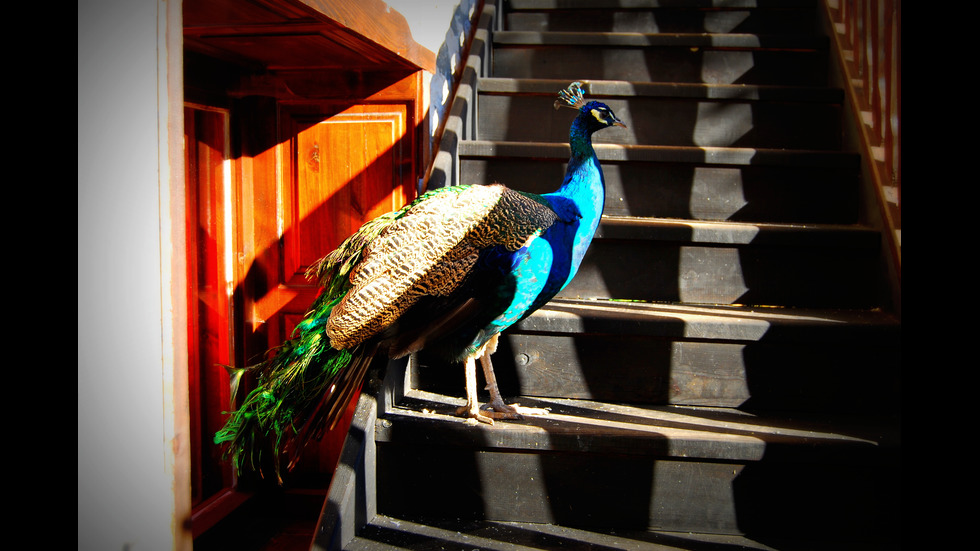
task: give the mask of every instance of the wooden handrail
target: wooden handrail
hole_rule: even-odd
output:
[[[825,0],[827,12],[834,29],[844,75],[850,88],[850,94],[855,110],[861,116],[861,138],[872,159],[872,172],[883,208],[883,217],[893,243],[899,275],[901,262],[901,0]]]

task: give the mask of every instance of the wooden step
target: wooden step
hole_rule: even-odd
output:
[[[892,315],[875,311],[826,311],[732,307],[696,307],[679,305],[556,299],[505,333],[493,361],[503,395],[584,399],[654,405],[687,405],[729,407],[752,411],[850,414],[866,416],[893,415],[900,407],[899,375],[893,368],[900,363],[900,322]],[[463,378],[461,366],[440,363],[420,353],[411,378],[416,389],[461,396]]]
[[[462,400],[416,391],[376,422],[378,514],[416,522],[475,521],[529,522],[589,529],[629,529],[778,537],[818,534],[831,539],[892,532],[896,504],[886,499],[895,492],[893,462],[898,436],[878,427],[836,425],[761,417],[720,408],[641,408],[590,401],[550,399],[525,400],[525,405],[548,408],[549,414],[486,426],[466,422],[451,414]]]
[[[880,234],[859,226],[823,228],[801,225],[772,225],[749,223],[703,222],[651,219],[619,219],[605,216],[575,278],[560,295],[569,298],[598,298],[698,304],[738,304],[762,306],[860,309],[880,307],[882,298],[876,293],[880,286],[877,275]]]
[[[769,2],[750,1],[728,2],[665,2],[654,0],[588,0],[573,2],[556,2],[552,0],[509,0],[504,16],[504,29],[514,31],[617,32],[700,33],[753,33],[810,34],[814,32],[816,3],[812,0]]]
[[[678,82],[720,84],[777,84],[789,86],[825,86],[828,67],[827,38],[820,36],[729,34],[574,33],[554,32],[497,31],[493,35],[493,60],[492,77],[587,80],[618,80],[638,82]]]
[[[414,551],[429,551],[433,549],[473,549],[503,551],[546,551],[591,550],[666,551],[718,550],[760,551],[833,549],[837,551],[893,551],[896,547],[895,543],[848,541],[821,542],[798,538],[782,538],[775,541],[771,538],[754,539],[742,536],[654,531],[604,530],[586,530],[554,525],[527,522],[467,521],[421,523],[379,515],[374,518],[357,538],[346,547],[344,551],[390,551],[394,549]]]
[[[685,147],[627,146],[598,143],[595,148],[607,183],[605,214],[620,216],[657,217],[685,219],[791,223],[851,224],[857,222],[858,206],[859,158],[855,155],[836,152]],[[465,141],[459,143],[460,184],[488,184],[498,182],[523,191],[538,193],[554,192],[563,177],[570,152],[568,144],[552,144],[513,142]]]
[[[748,551],[773,551],[773,547],[746,537],[714,534],[674,533],[646,531],[606,531],[586,530],[540,523],[475,520],[447,522],[420,523],[378,514],[362,531],[355,540],[345,547],[345,551],[369,551],[453,549],[470,549],[510,551],[539,551],[589,549],[619,549],[633,551],[679,551],[695,549],[736,549]],[[856,550],[867,551],[867,547],[834,547],[841,551]]]
[[[586,97],[606,102],[627,126],[598,133],[593,136],[594,143],[613,143],[627,145],[645,145],[839,150],[841,146],[841,107],[843,96],[840,89],[747,85],[665,84],[591,81],[586,83]],[[477,139],[491,141],[524,141],[564,143],[568,138],[568,125],[574,114],[568,110],[553,111],[556,92],[568,85],[568,81],[485,78],[479,81]]]

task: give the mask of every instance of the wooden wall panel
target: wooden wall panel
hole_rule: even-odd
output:
[[[229,184],[227,111],[188,106],[185,110],[185,153],[187,212],[186,227],[188,258],[188,307],[189,383],[191,418],[192,470],[192,501],[196,504],[220,489],[233,483],[232,470],[209,439],[225,422],[222,413],[231,401],[227,370],[220,366],[231,364],[233,342],[227,249],[231,236],[227,233],[228,209],[227,191]]]
[[[403,205],[410,190],[405,188],[400,164],[403,158],[402,141],[407,125],[407,107],[403,105],[360,105],[315,122],[304,121],[305,116],[286,115],[286,128],[294,129],[288,148],[290,180],[283,183],[285,226],[292,229],[284,234],[287,279],[297,281],[311,264],[339,245],[365,222]]]

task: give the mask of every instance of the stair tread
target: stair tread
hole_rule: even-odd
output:
[[[504,14],[505,28],[509,30],[570,31],[685,32],[761,32],[785,34],[812,33],[816,4],[813,0],[765,2],[750,0],[721,2],[708,0],[685,1],[677,0],[666,2],[655,0],[590,0],[567,2],[560,0],[512,0]]]
[[[747,166],[769,165],[774,166],[809,166],[855,168],[859,166],[860,158],[855,154],[837,151],[768,149],[731,147],[668,146],[647,145],[593,144],[600,162],[664,162],[714,165]],[[484,140],[461,140],[458,151],[459,157],[499,157],[568,159],[570,147],[564,143],[523,142]]]
[[[506,8],[511,11],[531,10],[570,9],[607,9],[616,7],[630,9],[657,8],[682,9],[744,9],[749,8],[758,9],[777,8],[781,9],[794,8],[815,8],[815,0],[726,0],[722,2],[714,0],[632,0],[510,0]]]
[[[811,85],[825,85],[830,38],[819,34],[777,34],[684,32],[680,33],[525,31],[494,31],[490,45],[494,52],[490,72],[497,77],[570,79],[619,80],[639,82],[748,83]]]
[[[522,406],[548,409],[547,415],[528,415],[520,420],[499,421],[491,426],[457,417],[454,413],[465,399],[412,389],[401,403],[384,414],[376,435],[376,441],[407,444],[424,441],[426,446],[464,447],[468,449],[552,452],[633,454],[719,461],[758,461],[777,448],[784,450],[783,459],[793,457],[792,449],[799,452],[795,459],[818,460],[824,454],[847,453],[851,462],[863,453],[872,453],[883,445],[893,445],[897,437],[886,428],[857,424],[831,423],[751,415],[734,409],[685,406],[634,406],[575,399],[519,397]]]
[[[493,34],[494,44],[505,47],[512,45],[599,47],[653,47],[657,46],[672,47],[729,48],[752,49],[795,49],[818,50],[827,48],[828,41],[826,37],[816,35],[810,36],[786,35],[764,35],[744,33],[647,33],[625,32],[577,32],[555,31],[498,31]]]
[[[756,84],[736,84],[669,82],[635,82],[616,80],[592,80],[584,79],[583,83],[589,97],[598,99],[607,98],[652,97],[697,98],[717,100],[732,99],[743,101],[761,100],[774,101],[817,101],[841,103],[844,92],[838,88],[822,86]],[[479,93],[537,95],[553,98],[556,92],[568,85],[568,80],[495,77],[482,77],[478,82]]]
[[[605,532],[538,523],[491,521],[418,522],[384,515],[378,515],[372,519],[355,540],[345,547],[346,551],[425,550],[450,548],[517,551],[579,548],[624,549],[639,551],[655,551],[688,550],[705,546],[730,546],[735,549],[768,551],[774,548],[743,536],[731,535],[618,530]]]
[[[847,311],[780,308],[762,308],[742,306],[714,306],[557,298],[514,326],[514,331],[561,333],[610,333],[648,336],[683,335],[700,339],[746,341],[783,338],[808,339],[850,338],[858,332],[873,333],[885,333],[895,330],[899,323],[892,314],[878,311],[858,310]]]
[[[768,308],[722,305],[697,305],[578,299],[572,298],[556,298],[514,326],[513,331],[561,333],[593,333],[612,332],[620,335],[675,336],[682,335],[704,339],[756,341],[764,337],[768,339],[823,340],[838,338],[851,338],[862,333],[867,336],[878,334],[886,335],[900,329],[901,322],[893,313],[876,310],[863,310]]]
[[[880,233],[868,227],[855,225],[819,224],[785,224],[654,218],[603,215],[595,239],[635,239],[682,242],[696,244],[771,246],[776,245],[790,245],[800,247],[811,247],[876,248],[880,241]]]
[[[344,551],[385,551],[392,550],[473,549],[509,551],[544,551],[582,548],[587,549],[627,549],[633,551],[689,551],[693,549],[729,549],[747,551],[772,551],[790,548],[802,551],[827,549],[828,542],[785,540],[762,542],[746,536],[738,535],[684,532],[582,529],[542,523],[477,520],[472,521],[420,522],[378,514],[366,525],[361,533],[346,547]],[[891,549],[884,544],[878,545],[867,542],[834,541],[831,546],[838,551],[867,551]]]

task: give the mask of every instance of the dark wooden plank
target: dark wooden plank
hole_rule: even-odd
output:
[[[541,32],[615,32],[716,33],[720,32],[757,33],[763,32],[789,34],[796,33],[812,33],[815,27],[813,7],[796,8],[792,7],[756,9],[749,5],[732,9],[709,9],[681,7],[666,7],[636,3],[592,2],[588,4],[555,8],[553,3],[546,8],[544,2],[537,6],[509,6],[509,10],[504,13],[506,30]]]
[[[891,316],[878,313],[850,313],[732,308],[687,308],[675,305],[556,300],[506,333],[492,361],[503,395],[569,398],[661,405],[687,405],[746,408],[755,411],[835,412],[839,414],[892,415],[899,411],[901,392],[898,376],[892,366],[900,362],[900,324]],[[458,396],[463,387],[462,366],[437,362],[421,353],[411,375],[416,389]]]
[[[560,295],[567,298],[605,298],[654,302],[676,302],[696,304],[739,304],[771,307],[872,308],[882,305],[883,297],[877,296],[878,282],[875,275],[877,258],[862,251],[848,250],[842,251],[759,247],[682,245],[677,243],[647,242],[642,245],[620,240],[596,240],[592,244],[576,277]]]
[[[706,99],[700,100],[676,95],[650,96],[636,94],[626,97],[600,97],[628,127],[624,129],[618,128],[595,134],[594,143],[636,144],[641,145],[838,150],[841,146],[841,102],[820,102],[785,99],[773,101],[746,98]],[[554,112],[554,96],[506,95],[480,92],[478,111],[478,139],[492,141],[566,142],[571,113],[565,110]]]
[[[827,432],[816,427],[795,425],[738,414],[695,409],[653,410],[592,403],[552,402],[553,415],[517,422],[499,422],[492,426],[475,425],[438,413],[453,408],[453,402],[421,400],[431,410],[426,413],[407,408],[387,416],[378,433],[379,513],[417,521],[433,519],[524,521],[583,527],[653,529],[738,534],[747,526],[769,535],[807,533],[829,523],[826,534],[872,534],[893,522],[893,503],[880,501],[891,476],[891,448],[860,437],[846,436],[843,426]],[[874,508],[876,513],[854,521],[850,516]],[[846,506],[838,503],[843,491],[850,497]],[[781,514],[776,508],[789,508],[793,515]]]
[[[601,163],[606,183],[605,214],[619,216],[781,223],[813,223],[854,224],[858,217],[857,170],[850,168],[759,166],[712,166],[689,163],[658,163],[605,161]],[[461,184],[489,184],[498,182],[522,191],[545,193],[555,189],[563,176],[567,159],[531,159],[508,157],[466,157],[460,159]]]
[[[832,152],[716,148],[627,146],[599,144],[595,149],[602,165],[607,187],[606,215],[760,222],[853,224],[858,216],[858,158],[854,155]],[[462,141],[460,145],[460,176],[462,184],[488,184],[498,182],[523,191],[542,193],[553,191],[562,179],[569,154],[568,145],[473,141]]]
[[[609,144],[596,143],[595,148],[597,158],[602,162],[615,162],[619,161],[692,163],[717,166],[765,166],[843,168],[859,168],[860,157],[852,153],[821,151],[790,151],[778,149],[756,149],[725,147],[667,147]],[[460,155],[475,157],[553,158],[567,160],[570,152],[568,143],[522,143],[465,140],[459,143]]]
[[[497,77],[528,78],[619,80],[641,82],[673,82],[734,84],[826,85],[827,68],[826,39],[786,40],[780,37],[760,37],[753,35],[656,35],[632,33],[546,33],[496,32],[494,36],[493,74]]]
[[[633,47],[641,48],[668,47],[721,49],[824,50],[828,47],[828,39],[824,36],[793,35],[789,36],[762,34],[728,33],[592,33],[550,32],[497,31],[493,38],[496,47],[505,47],[514,45],[563,46]]]
[[[833,103],[841,103],[844,97],[842,90],[823,86],[749,85],[726,85],[722,84],[653,82],[629,82],[609,80],[586,80],[582,82],[585,94],[590,97],[607,99],[611,98],[656,97],[681,99],[779,101]],[[480,94],[537,95],[544,96],[553,100],[557,91],[568,85],[567,80],[540,78],[507,78],[485,77],[478,80],[478,90]]]
[[[725,0],[721,3],[717,0],[509,0],[507,9],[514,10],[587,9],[655,9],[659,8],[682,9],[739,9],[762,8],[768,9],[807,8],[816,8],[816,0]]]
[[[379,515],[362,532],[358,538],[347,547],[345,551],[387,551],[393,548],[405,550],[429,550],[437,545],[444,549],[506,549],[512,551],[534,551],[578,549],[628,549],[634,551],[663,551],[718,546],[744,550],[771,551],[771,547],[744,537],[721,534],[672,533],[647,531],[607,531],[585,530],[550,524],[520,522],[470,521],[425,524]]]
[[[588,527],[643,529],[649,527],[681,531],[737,533],[738,527],[730,491],[732,480],[743,467],[717,463],[657,461],[642,457],[620,458],[599,455],[558,457],[521,453],[470,453],[428,448],[403,448],[399,451],[384,451],[379,457],[379,471],[401,480],[410,480],[396,489],[387,489],[380,483],[379,510],[383,513],[409,519],[422,520],[431,517],[533,522]],[[481,478],[473,478],[473,471],[483,474]]]

